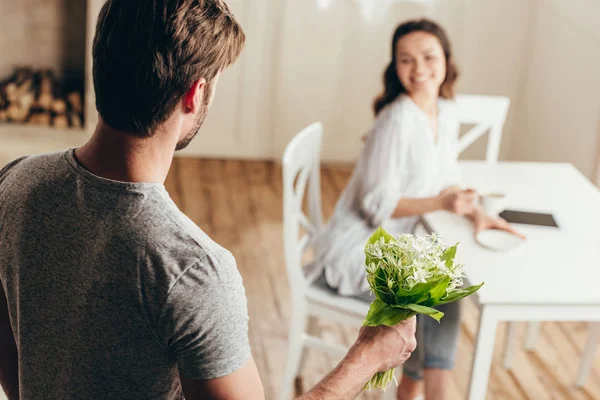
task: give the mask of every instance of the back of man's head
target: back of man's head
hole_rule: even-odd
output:
[[[104,122],[113,128],[141,137],[152,136],[160,124],[166,121],[194,82],[201,78],[209,82],[221,71],[233,63],[242,51],[245,40],[245,33],[224,0],[108,0],[100,11],[93,46],[93,75],[97,109]]]

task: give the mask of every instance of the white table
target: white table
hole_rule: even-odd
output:
[[[486,283],[478,292],[481,313],[469,390],[469,400],[483,400],[486,395],[498,321],[600,321],[600,208],[600,192],[572,165],[559,163],[507,163],[487,164],[483,162],[460,162],[463,170],[463,185],[483,191],[505,193],[508,197],[509,209],[552,213],[560,228],[514,225],[528,237],[526,243],[509,253],[498,253],[483,248],[475,242],[471,223],[464,218],[442,211],[428,214],[422,217],[428,229],[439,234],[449,244],[460,242],[457,253],[458,262],[465,264],[465,272],[471,284]]]

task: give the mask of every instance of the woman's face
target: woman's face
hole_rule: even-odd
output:
[[[396,48],[396,71],[401,83],[410,95],[421,94],[433,95],[438,96],[440,87],[444,80],[446,75],[446,59],[441,45],[437,37],[429,33],[418,31],[407,34],[397,41]]]

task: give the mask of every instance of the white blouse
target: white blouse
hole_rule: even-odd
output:
[[[364,247],[371,234],[380,226],[393,235],[414,231],[418,217],[391,218],[400,197],[417,198],[435,196],[446,187],[459,183],[460,176],[457,160],[457,146],[459,126],[456,104],[452,101],[440,99],[438,105],[438,129],[436,142],[427,115],[406,95],[401,95],[398,99],[384,108],[378,116],[357,162],[349,182],[338,201],[333,216],[323,231],[315,237],[316,266],[325,270],[326,281],[342,295],[359,295],[369,290],[364,267]]]

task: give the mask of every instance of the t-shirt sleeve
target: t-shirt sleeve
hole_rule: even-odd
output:
[[[250,349],[248,335],[248,318],[247,301],[242,281],[233,256],[222,259],[206,255],[182,273],[170,290],[159,319],[159,328],[162,339],[175,356],[180,374],[186,378],[199,380],[212,379],[228,375],[236,371],[246,363],[250,355]]]

